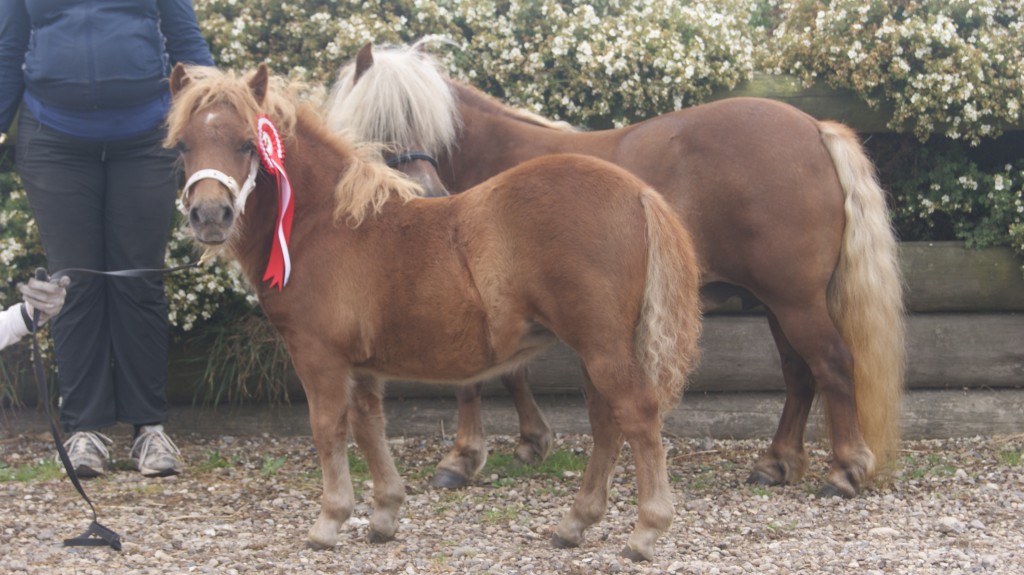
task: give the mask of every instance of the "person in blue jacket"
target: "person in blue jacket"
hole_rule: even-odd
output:
[[[174,62],[213,66],[209,48],[201,35],[191,0],[0,0],[0,132],[8,132],[16,115],[15,168],[25,188],[51,272],[69,268],[109,270],[163,267],[179,181],[175,152],[163,149],[164,121],[170,99],[167,78]],[[77,473],[84,478],[104,474],[112,440],[98,431],[120,422],[134,424],[135,436],[130,454],[145,477],[179,474],[182,468],[179,451],[163,429],[169,413],[166,394],[169,328],[163,281],[160,277],[126,278],[77,274],[68,291],[63,311],[50,321],[57,367],[61,426],[70,435],[66,446]]]

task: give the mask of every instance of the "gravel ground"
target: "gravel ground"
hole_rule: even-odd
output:
[[[147,479],[127,468],[127,432],[115,435],[115,470],[106,477],[85,484],[99,511],[99,521],[123,535],[122,553],[105,548],[63,548],[60,541],[83,530],[90,521],[88,510],[66,478],[0,482],[0,573],[111,574],[213,573],[217,574],[412,573],[580,574],[584,573],[931,574],[983,573],[1024,574],[1024,435],[906,442],[896,478],[851,500],[815,498],[827,456],[821,445],[811,446],[811,474],[796,486],[766,489],[743,484],[754,458],[767,444],[762,441],[716,441],[667,438],[677,515],[671,529],[659,542],[655,562],[636,565],[617,557],[636,518],[634,480],[627,450],[614,480],[608,516],[588,531],[584,544],[575,550],[552,549],[547,540],[578,487],[579,474],[566,467],[529,477],[509,477],[515,471],[488,468],[474,486],[452,493],[429,488],[429,472],[450,444],[440,437],[406,437],[391,441],[409,492],[396,541],[374,546],[365,540],[369,489],[365,473],[357,477],[358,508],[336,548],[322,552],[306,548],[304,535],[318,512],[320,495],[319,469],[310,438],[176,436],[189,468],[179,478]],[[0,438],[0,471],[33,464],[53,451],[45,434]],[[559,435],[555,449],[581,457],[590,450],[587,436]],[[491,437],[492,463],[512,452],[512,437]]]

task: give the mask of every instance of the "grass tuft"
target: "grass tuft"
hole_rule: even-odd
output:
[[[482,472],[482,476],[496,475],[500,478],[493,483],[497,486],[510,485],[516,483],[518,479],[526,477],[542,477],[561,478],[565,476],[566,472],[579,473],[585,470],[587,462],[586,455],[574,453],[569,450],[554,450],[546,460],[536,467],[525,465],[509,453],[494,453],[490,455]]]
[[[233,458],[229,459],[224,457],[219,451],[213,450],[209,450],[207,453],[207,458],[196,466],[196,470],[200,472],[209,472],[219,469],[232,467],[236,462]]]
[[[44,481],[58,479],[63,476],[63,469],[62,465],[53,460],[41,460],[36,462],[12,467],[0,462],[0,482],[27,482]]]
[[[279,470],[283,467],[287,459],[285,456],[272,457],[266,454],[263,458],[263,462],[260,470],[260,474],[265,477],[275,476]]]

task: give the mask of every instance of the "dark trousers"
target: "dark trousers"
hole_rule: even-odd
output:
[[[171,227],[178,181],[175,153],[162,148],[162,127],[128,141],[92,142],[70,137],[42,125],[23,108],[19,120],[15,167],[25,187],[51,273],[68,267],[107,270],[163,267]],[[169,335],[166,300],[162,278],[119,278],[73,273],[64,309],[51,323],[61,400],[60,423],[66,432],[96,430],[121,422],[139,425],[165,422],[167,415],[167,354]]]

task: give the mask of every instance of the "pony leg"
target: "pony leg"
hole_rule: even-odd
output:
[[[562,548],[576,547],[582,542],[585,529],[599,521],[606,513],[609,486],[624,438],[615,421],[611,407],[605,399],[594,387],[584,367],[584,389],[594,445],[579,489],[569,512],[564,516],[552,537],[553,546]]]
[[[674,515],[673,496],[669,485],[665,451],[661,438],[662,417],[658,410],[659,401],[653,396],[621,406],[616,406],[615,410],[619,424],[633,452],[636,471],[638,494],[638,521],[621,555],[634,561],[651,561],[654,557],[654,547],[659,537],[669,529]]]
[[[458,424],[454,444],[451,450],[447,453],[439,464],[431,482],[431,486],[449,489],[458,489],[466,486],[469,482],[484,466],[487,456],[487,451],[483,435],[483,430],[480,391],[483,383],[470,384],[456,387],[456,396],[458,404],[457,420]]]
[[[398,527],[398,514],[405,497],[404,485],[398,472],[386,441],[386,422],[383,410],[381,382],[372,376],[362,376],[356,379],[353,395],[354,407],[352,421],[353,434],[357,444],[366,458],[373,482],[373,510],[370,521],[368,537],[371,543],[379,543],[392,540]]]
[[[517,412],[519,421],[520,437],[515,453],[516,458],[529,465],[538,465],[545,460],[550,451],[553,440],[553,433],[540,410],[528,385],[526,368],[519,368],[502,376],[501,380],[504,386],[511,396]]]
[[[803,358],[823,398],[833,449],[833,459],[822,494],[853,497],[874,471],[875,458],[863,437],[858,420],[855,390],[853,382],[853,357],[824,308],[811,305],[775,312],[779,324],[793,350]]]
[[[439,464],[430,484],[435,487],[454,489],[464,487],[485,465],[487,454],[483,431],[480,391],[483,383],[457,387],[456,394],[458,405],[458,424],[455,443]],[[521,368],[503,376],[502,382],[512,397],[519,419],[520,439],[515,451],[516,458],[528,464],[537,465],[547,457],[553,441],[553,434],[538,406],[528,386],[525,369]]]
[[[304,384],[308,400],[313,439],[320,457],[323,479],[323,496],[320,514],[308,534],[310,544],[316,548],[332,548],[337,542],[339,529],[350,517],[354,504],[354,496],[347,456],[348,399],[349,376],[345,375],[345,384],[339,386],[334,380],[328,385],[316,385]]]
[[[633,451],[638,491],[638,521],[621,555],[634,561],[653,560],[655,542],[670,527],[674,512],[673,499],[669,484],[664,449],[661,439],[661,417],[658,398],[653,386],[647,384],[638,367],[630,365],[627,373],[608,362],[601,361],[607,368],[588,368],[594,383],[588,387],[588,404],[595,443],[594,452],[588,464],[583,484],[571,510],[558,527],[555,535],[564,540],[578,542],[582,537],[582,530],[600,519],[607,505],[607,491],[618,450],[624,436]]]
[[[813,377],[807,364],[796,352],[784,335],[774,314],[768,311],[769,326],[779,352],[786,388],[786,398],[780,422],[768,451],[760,457],[747,480],[747,484],[772,485],[790,484],[799,480],[806,470],[808,458],[804,449],[804,432],[815,393]]]

